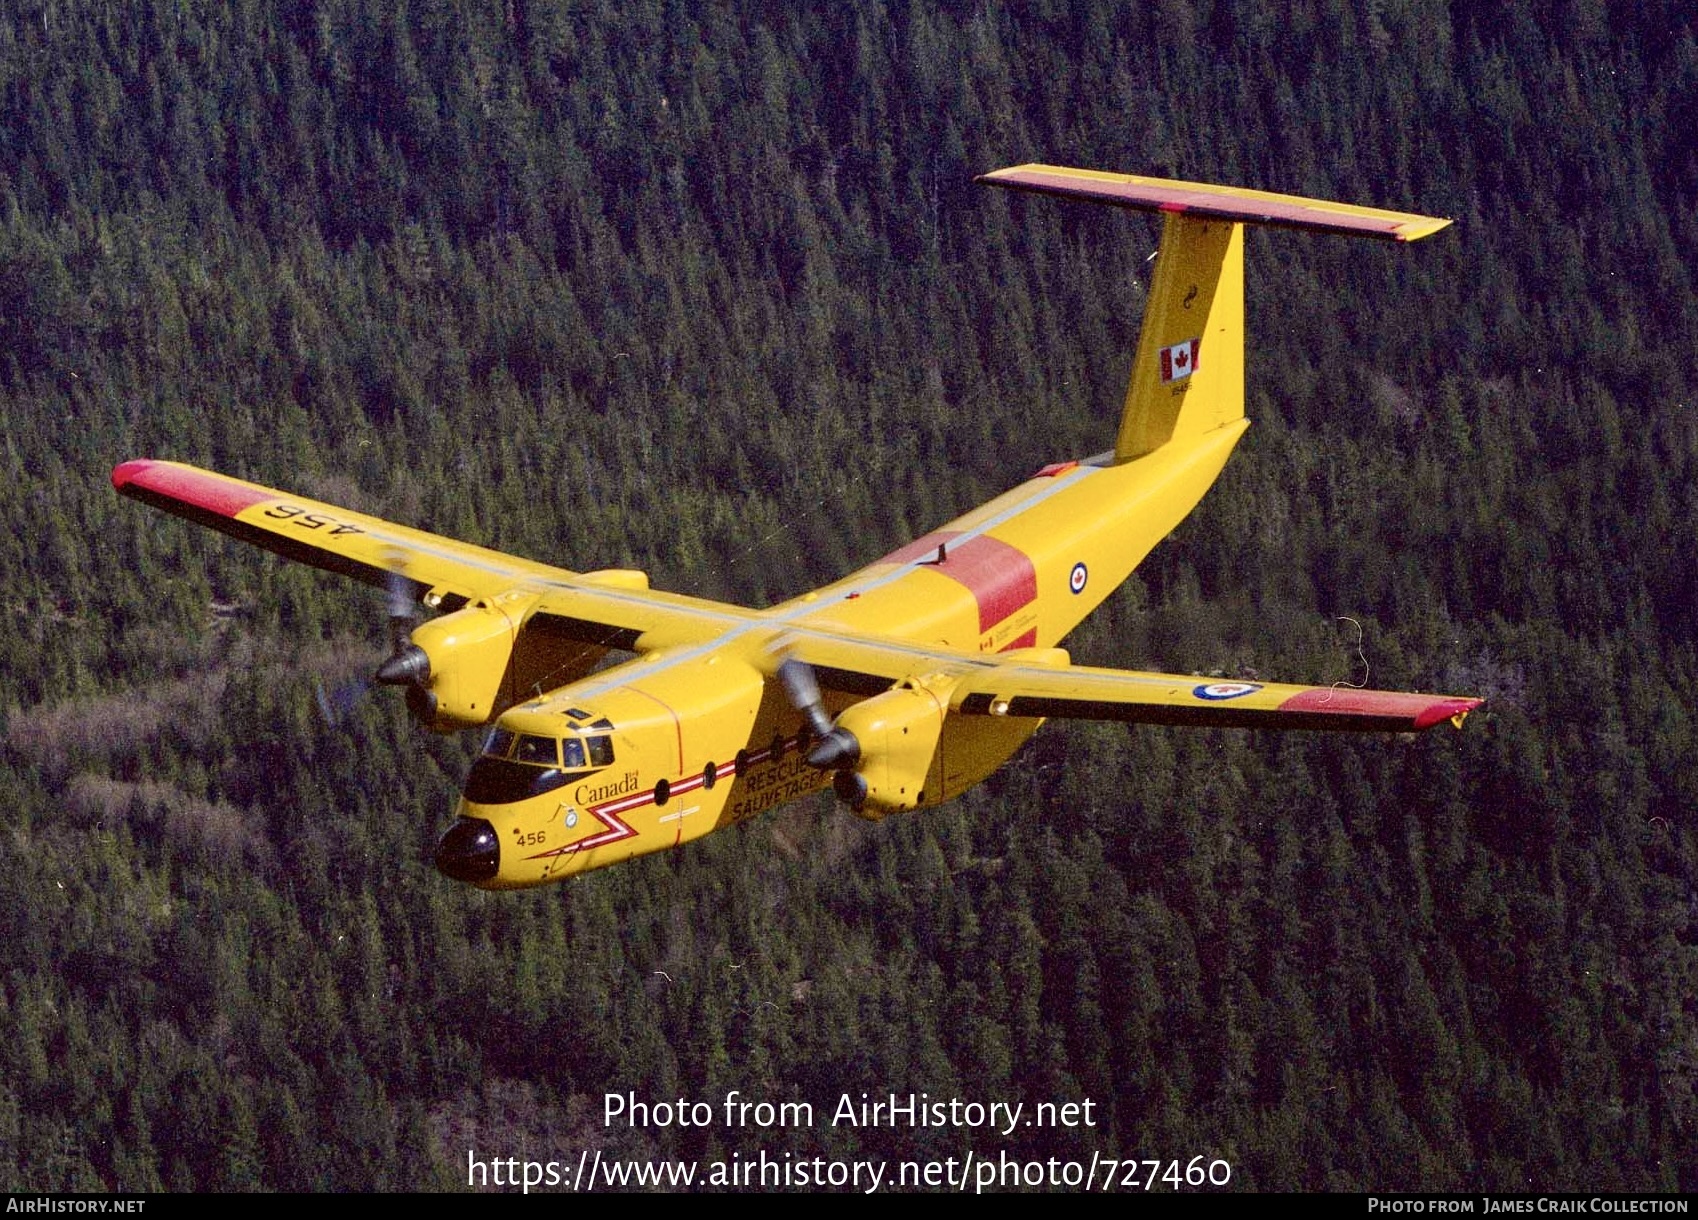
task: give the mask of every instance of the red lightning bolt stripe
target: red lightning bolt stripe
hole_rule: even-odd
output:
[[[542,859],[581,853],[634,837],[639,833],[619,816],[641,807],[654,803],[654,791],[651,789],[588,808],[588,812],[599,820],[608,829],[564,846],[528,856],[526,859]],[[669,786],[669,799],[697,790],[705,785],[705,772],[686,777]],[[715,766],[715,780],[735,773],[734,764],[726,763]],[[751,757],[751,763],[763,759],[771,751],[762,751]],[[799,743],[799,738],[786,743],[788,747]]]
[[[532,855],[526,859],[541,859],[581,853],[637,836],[637,830],[626,823],[608,805],[590,808],[588,812],[597,818],[608,829],[558,848]]]

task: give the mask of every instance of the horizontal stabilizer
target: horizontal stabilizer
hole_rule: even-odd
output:
[[[1369,237],[1404,242],[1428,236],[1452,223],[1447,219],[1249,189],[1029,163],[977,176],[978,183],[1132,209]]]

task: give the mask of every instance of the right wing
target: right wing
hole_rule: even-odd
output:
[[[1457,724],[1484,701],[1478,698],[1358,689],[1343,685],[1315,686],[1253,682],[1071,665],[1059,648],[1021,655],[985,656],[896,640],[873,640],[806,630],[783,635],[775,643],[774,658],[801,660],[814,668],[823,687],[852,695],[872,695],[909,679],[923,679],[936,689],[948,688],[950,709],[957,714],[1033,718],[1067,718],[1213,727],[1401,732],[1423,731],[1447,720]]]
[[[1467,715],[1484,701],[1477,698],[1357,689],[1347,686],[1316,686],[1230,681],[1154,673],[1068,666],[1055,669],[1012,664],[976,673],[956,689],[951,703],[963,714],[1108,720],[1159,724],[1251,728],[1402,732],[1422,731],[1447,720],[1459,726]]]

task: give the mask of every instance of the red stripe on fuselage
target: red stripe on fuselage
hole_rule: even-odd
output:
[[[959,583],[973,595],[978,606],[980,632],[988,631],[1037,599],[1036,569],[1028,555],[1013,546],[983,533],[958,543],[959,532],[939,531],[923,537],[881,559],[879,563],[909,563],[932,557],[924,566]],[[1017,641],[1009,646],[1030,646]]]
[[[523,857],[528,860],[554,858],[588,851],[636,836],[639,832],[624,821],[621,815],[656,802],[653,788],[588,807],[586,811],[600,821],[608,830],[556,848]],[[703,771],[680,778],[674,783],[669,783],[669,800],[704,787],[706,767]],[[735,763],[715,764],[715,780],[735,775]],[[764,761],[773,753],[769,750],[762,750],[749,757],[749,766]],[[786,749],[800,749],[802,737],[784,739]]]
[[[250,487],[208,473],[144,459],[124,462],[112,471],[112,483],[121,492],[132,487],[232,518],[255,504],[276,498],[275,493]]]

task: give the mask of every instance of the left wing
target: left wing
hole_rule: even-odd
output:
[[[579,573],[458,541],[185,464],[145,459],[123,463],[112,471],[112,483],[120,494],[294,560],[387,588],[400,577],[410,598],[446,610],[514,591],[536,594],[535,613],[550,615],[566,636],[599,645],[629,649],[646,633],[672,640],[710,637],[749,613],[737,607],[648,589],[641,573]]]
[[[849,694],[869,695],[906,679],[924,678],[933,686],[948,684],[951,711],[966,715],[1089,719],[1194,726],[1394,732],[1422,731],[1448,720],[1457,725],[1484,701],[1477,698],[1357,689],[1346,686],[1312,686],[1239,681],[1071,665],[1059,648],[999,659],[897,641],[860,640],[835,634],[798,632],[778,642],[779,654],[813,665],[823,686]]]
[[[144,459],[123,463],[112,470],[112,484],[120,494],[294,560],[383,587],[393,573],[416,585],[419,595],[437,589],[449,609],[526,581],[570,578],[573,573],[392,523],[327,504],[180,463]]]

